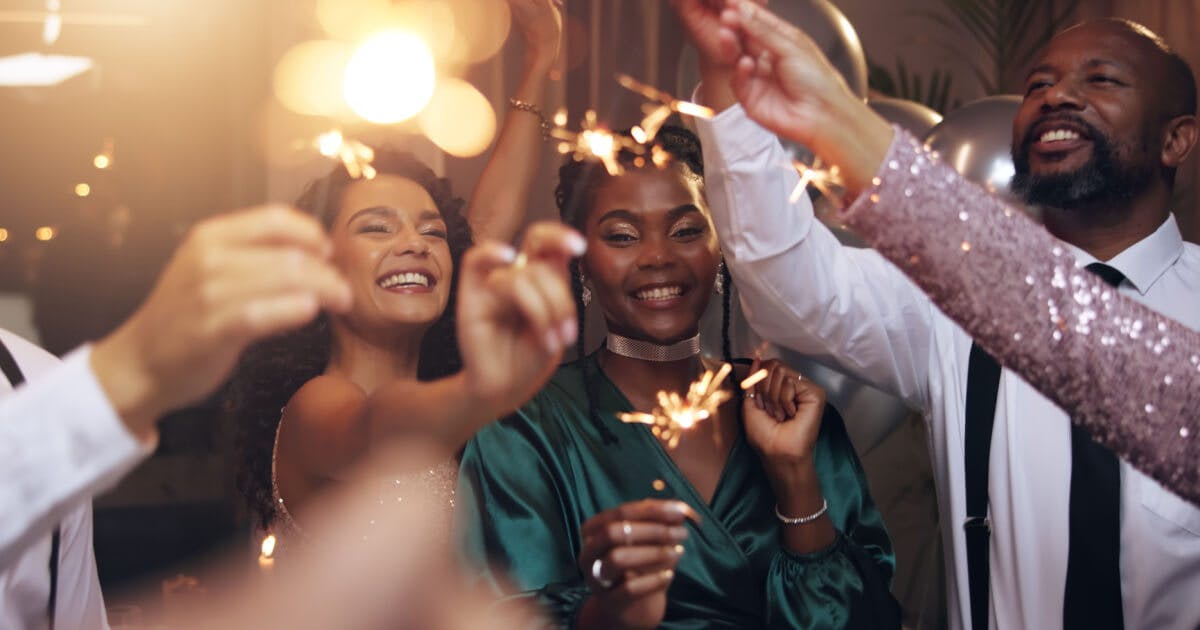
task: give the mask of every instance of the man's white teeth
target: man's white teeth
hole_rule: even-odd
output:
[[[398,286],[413,286],[428,287],[430,284],[430,278],[426,274],[415,272],[407,272],[389,275],[379,282],[379,286],[386,289]]]
[[[1054,142],[1061,141],[1076,140],[1080,138],[1080,136],[1076,131],[1061,129],[1048,131],[1043,133],[1040,139],[1041,142]]]
[[[640,300],[664,300],[679,296],[683,291],[682,287],[678,286],[670,286],[643,290],[636,293],[636,298]]]

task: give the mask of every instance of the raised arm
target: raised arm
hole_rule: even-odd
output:
[[[526,49],[522,76],[515,91],[510,95],[509,107],[496,142],[467,208],[467,216],[476,235],[509,243],[526,221],[531,188],[537,172],[549,123],[545,94],[551,71],[559,53],[562,30],[561,0],[507,0],[511,8],[515,29],[521,31]]]
[[[837,84],[820,52],[804,33],[746,0],[729,1],[737,9],[725,12],[722,38],[742,46],[735,88],[753,117],[784,135],[807,144],[830,162],[842,165],[858,198],[842,218],[925,290],[943,312],[965,328],[982,347],[1064,409],[1098,441],[1165,486],[1191,501],[1200,503],[1200,413],[1200,334],[1118,293],[1082,268],[1064,246],[1020,212],[964,179],[903,132],[892,129]],[[859,139],[853,143],[838,140],[848,134]]]
[[[926,406],[929,358],[932,345],[933,311],[926,298],[893,267],[874,252],[844,247],[815,217],[807,194],[792,195],[799,181],[791,157],[773,134],[749,118],[735,100],[731,82],[737,57],[734,45],[712,40],[721,32],[720,11],[711,0],[673,0],[672,4],[700,52],[703,82],[697,94],[715,109],[723,109],[713,120],[696,120],[704,151],[706,193],[727,265],[736,282],[749,324],[765,339],[809,355],[901,397],[918,408]]]

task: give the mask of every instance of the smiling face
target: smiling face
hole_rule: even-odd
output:
[[[603,310],[610,332],[663,345],[693,336],[711,296],[720,257],[716,235],[699,186],[675,168],[662,169],[648,167],[605,179],[597,188],[583,226],[589,249],[583,260],[583,269],[596,301]]]
[[[371,180],[358,180],[346,188],[330,231],[335,248],[334,262],[350,281],[354,291],[354,310],[344,317],[354,326],[374,330],[387,330],[400,324],[428,328],[444,313],[449,299],[453,266],[445,223],[429,193],[415,181],[399,176],[382,174]]]
[[[1154,98],[1166,77],[1162,56],[1145,37],[1122,23],[1104,21],[1084,24],[1056,36],[1042,52],[1027,80],[1026,96],[1013,125],[1013,156],[1017,174],[1012,187],[1030,203],[1066,209],[1104,201],[1129,199],[1144,191],[1162,167],[1163,129],[1166,117]]]

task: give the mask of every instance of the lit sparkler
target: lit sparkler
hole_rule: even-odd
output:
[[[683,433],[716,414],[720,406],[731,398],[732,394],[722,386],[732,369],[730,364],[724,362],[718,371],[706,370],[701,377],[690,385],[687,394],[681,397],[678,393],[661,391],[657,395],[658,405],[651,413],[641,412],[619,413],[618,418],[625,423],[636,423],[648,425],[654,436],[663,441],[668,449],[676,448]],[[763,368],[741,382],[741,389],[747,389],[765,378],[769,373]]]
[[[374,156],[374,151],[368,146],[358,141],[346,138],[340,130],[335,129],[318,136],[313,143],[321,155],[341,161],[350,176],[355,179],[363,178],[368,179],[373,179],[377,173],[372,163]]]
[[[840,177],[840,169],[835,165],[826,167],[818,156],[810,165],[794,159],[792,165],[800,174],[800,179],[790,196],[789,201],[794,204],[805,192],[810,185],[816,189],[832,203],[840,208],[845,186],[844,180]]]
[[[609,174],[614,176],[622,174],[624,170],[617,157],[624,151],[633,154],[635,166],[642,167],[647,163],[646,157],[649,152],[650,162],[659,168],[664,168],[669,162],[669,154],[652,143],[661,127],[673,112],[704,118],[711,118],[714,114],[712,109],[695,103],[679,100],[666,93],[623,74],[617,74],[617,80],[622,86],[635,92],[654,102],[643,105],[644,119],[631,129],[630,137],[616,134],[599,126],[596,114],[592,109],[586,112],[581,131],[575,132],[566,129],[567,117],[566,112],[561,110],[555,114],[553,120],[555,127],[550,131],[551,136],[559,140],[558,151],[563,154],[572,154],[576,160],[595,159],[603,163]]]

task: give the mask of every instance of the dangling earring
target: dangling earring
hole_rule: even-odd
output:
[[[717,271],[714,282],[714,290],[716,294],[723,295],[725,291],[724,281],[725,271],[725,263],[723,259],[718,263]]]
[[[586,278],[581,270],[578,277],[581,290],[581,299],[584,306],[590,305],[592,298],[592,294],[590,289],[586,283]]]

